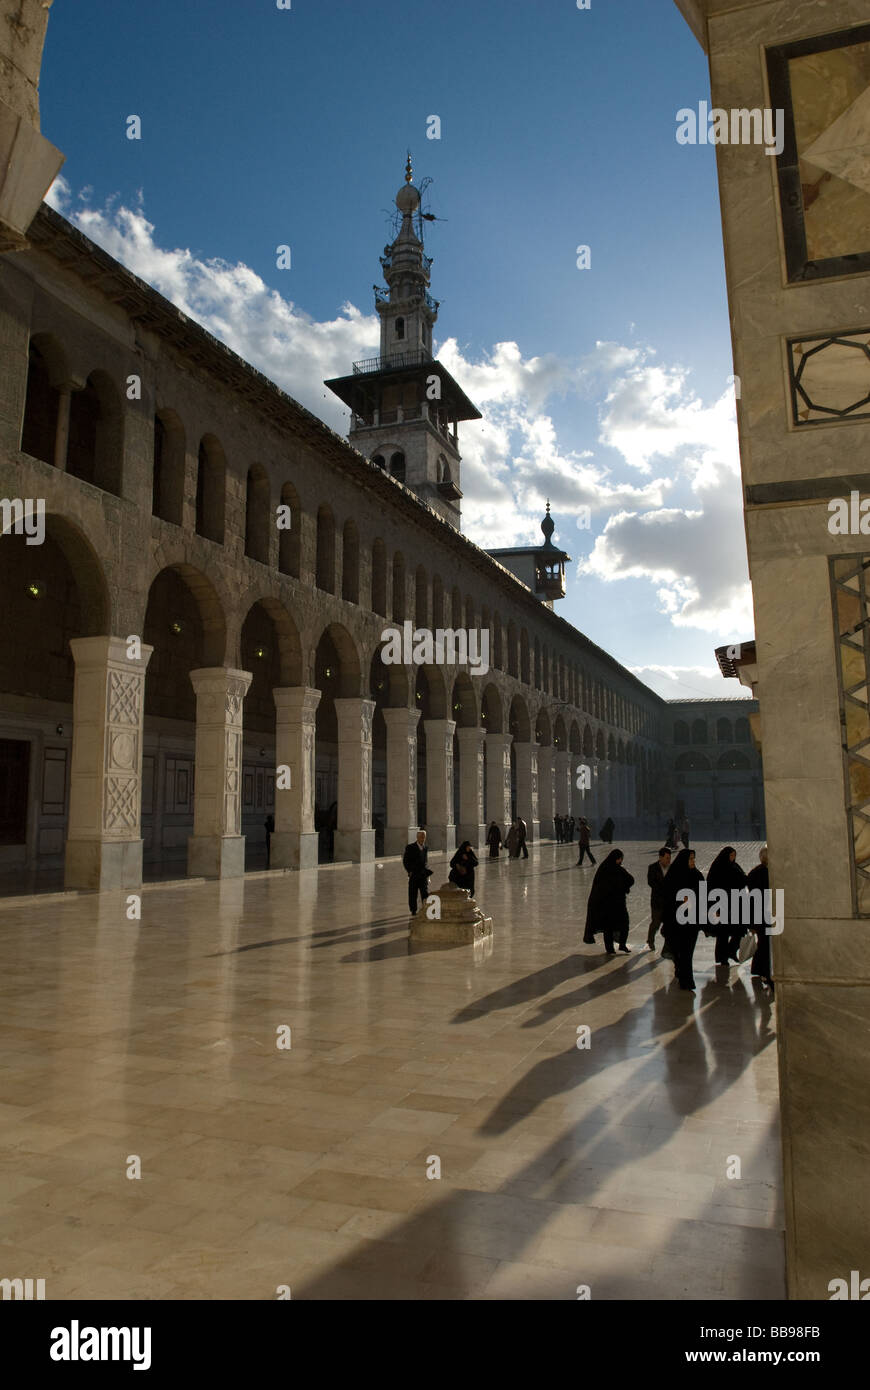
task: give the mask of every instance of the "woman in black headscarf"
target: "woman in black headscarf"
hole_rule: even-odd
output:
[[[492,821],[488,830],[486,838],[489,848],[489,858],[499,858],[499,853],[502,843],[502,838],[500,829],[496,822]]]
[[[595,936],[598,931],[603,933],[607,955],[615,954],[613,947],[614,934],[618,936],[619,949],[624,953],[630,952],[627,942],[629,923],[627,896],[635,880],[623,867],[623,851],[616,849],[611,851],[596,871],[590,891],[583,942],[587,944],[594,944]]]
[[[727,845],[718,854],[710,867],[707,877],[708,897],[716,889],[724,890],[728,895],[728,909],[721,912],[721,923],[713,924],[716,943],[715,957],[717,965],[727,965],[730,959],[737,963],[739,945],[743,932],[740,922],[739,906],[736,917],[732,909],[731,891],[743,889],[748,881],[745,874],[736,861],[736,849]]]
[[[605,821],[600,830],[600,837],[604,843],[612,843],[615,826],[613,819],[608,817]]]
[[[473,896],[475,884],[475,876],[474,871],[479,861],[473,850],[470,842],[466,840],[460,846],[450,861],[451,869],[448,879],[458,887],[465,889]]]
[[[698,886],[703,880],[703,875],[695,866],[695,852],[684,848],[679,852],[665,877],[662,904],[662,929],[667,948],[673,957],[675,973],[682,989],[694,991],[693,956],[698,934],[697,916],[698,910],[697,896]],[[694,912],[688,913],[685,908],[679,913],[681,919],[687,916],[691,919],[686,922],[678,920],[678,912],[685,897],[685,889],[695,894]]]

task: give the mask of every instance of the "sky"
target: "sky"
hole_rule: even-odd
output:
[[[348,412],[321,384],[379,349],[373,293],[409,148],[417,184],[430,178],[423,204],[439,219],[425,226],[434,297],[441,302],[434,350],[484,414],[461,427],[463,531],[489,547],[535,544],[548,497],[557,529],[553,540],[572,556],[559,613],[667,698],[749,695],[718,672],[712,650],[754,634],[743,521],[729,327],[714,146],[677,144],[677,111],[710,100],[706,57],[671,0],[534,0],[292,0],[288,9],[275,0],[55,0],[49,20],[40,87],[42,131],[67,157],[48,200],[85,233],[343,435]],[[589,247],[589,268],[577,267],[581,246]]]

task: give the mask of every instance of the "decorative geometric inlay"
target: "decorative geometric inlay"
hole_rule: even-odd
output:
[[[115,724],[126,724],[138,727],[140,707],[141,676],[113,670],[110,673],[109,702],[109,722]]]
[[[111,735],[109,743],[110,757],[110,765],[112,769],[120,771],[134,771],[137,748],[137,741],[133,734],[126,732],[116,732]]]
[[[793,421],[797,425],[805,425],[825,420],[870,419],[870,331],[861,330],[845,335],[789,341],[789,351]]]
[[[838,670],[841,699],[841,727],[844,756],[846,804],[852,844],[854,902],[858,916],[870,916],[870,902],[865,887],[870,880],[870,577],[870,555],[852,555],[831,560],[834,615],[837,638]]]
[[[104,830],[111,831],[135,829],[138,823],[139,799],[139,783],[137,777],[122,778],[109,776],[106,780],[106,801],[104,815]]]

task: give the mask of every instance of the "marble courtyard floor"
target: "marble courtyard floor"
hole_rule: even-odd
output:
[[[637,883],[631,897],[633,955],[613,958],[579,943],[592,869],[576,869],[576,845],[535,847],[530,861],[482,863],[475,896],[495,922],[492,948],[409,950],[405,875],[398,861],[205,884],[157,884],[142,891],[142,921],[128,921],[123,895],[56,897],[0,904],[0,1278],[45,1278],[47,1299],[273,1299],[282,1285],[297,1299],[576,1299],[581,1284],[597,1299],[775,1299],[785,1297],[774,1008],[744,967],[716,982],[711,942],[701,937],[696,955],[697,995],[678,991],[669,965],[645,949],[652,841],[622,846]],[[433,889],[447,877],[442,856],[433,856]],[[740,846],[745,869],[757,862],[757,846]],[[579,1026],[592,1029],[589,1050],[576,1047]],[[719,845],[697,847],[704,871]],[[281,1026],[290,1027],[290,1050],[275,1045]],[[141,1159],[141,1178],[127,1178],[131,1157]],[[742,1176],[725,1176],[736,1155]]]

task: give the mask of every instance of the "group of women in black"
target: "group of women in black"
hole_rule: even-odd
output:
[[[698,922],[698,887],[705,877],[695,865],[695,851],[685,848],[676,855],[665,876],[662,909],[662,932],[665,944],[663,955],[673,961],[676,978],[683,990],[694,990],[693,959],[699,931],[705,924]],[[623,866],[624,852],[615,848],[598,867],[590,891],[583,942],[594,945],[596,933],[603,934],[607,954],[614,954],[614,939],[622,953],[630,953],[627,943],[629,927],[627,896],[635,881]],[[707,876],[708,896],[715,889],[724,889],[730,895],[732,889],[769,887],[766,851],[762,852],[760,865],[747,876],[737,863],[735,847],[725,846],[715,858]],[[739,922],[706,925],[706,934],[715,936],[717,966],[737,962],[739,945],[746,928]],[[761,976],[767,984],[771,984],[769,939],[762,925],[758,935],[758,948],[752,961],[752,974]],[[686,888],[695,895],[696,912],[681,912],[680,917],[693,917],[694,921],[678,921],[679,906],[686,900]]]

